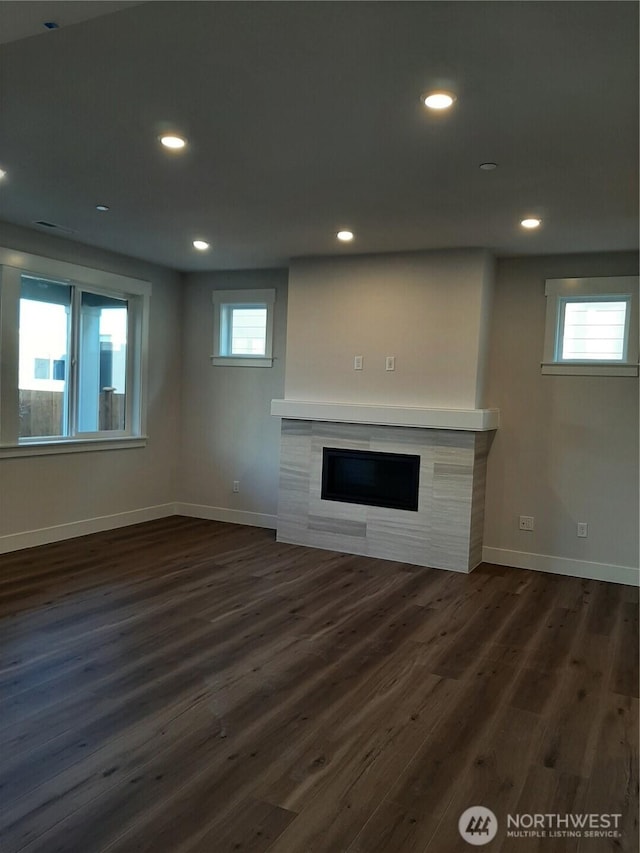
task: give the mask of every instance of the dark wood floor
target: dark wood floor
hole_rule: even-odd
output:
[[[0,847],[1,851],[97,853],[225,853],[231,851],[282,853],[453,853],[473,849],[457,835],[458,816],[469,806],[481,804],[494,810],[502,826],[486,850],[594,853],[637,850],[637,726],[638,698],[637,589],[483,565],[469,576],[275,543],[271,531],[182,518],[172,518],[0,557]],[[508,813],[622,813],[620,839],[506,839],[504,824]]]

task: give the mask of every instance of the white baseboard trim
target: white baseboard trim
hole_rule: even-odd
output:
[[[85,535],[176,515],[272,529],[277,529],[277,516],[268,514],[181,502],[157,505],[110,515],[91,518],[49,527],[0,536],[0,554],[60,541]],[[640,586],[640,570],[631,567],[591,562],[540,554],[516,551],[485,546],[482,551],[484,562],[544,572],[636,586]]]
[[[640,572],[637,568],[608,564],[604,564],[540,554],[515,551],[484,546],[482,554],[484,562],[544,572],[635,586],[640,586]]]
[[[175,514],[184,516],[237,524],[276,529],[277,525],[277,515],[272,515],[212,506],[178,502],[174,506]]]
[[[175,504],[167,503],[100,517],[95,517],[49,527],[0,536],[0,554],[51,543],[103,531],[127,526],[170,516],[176,514]]]

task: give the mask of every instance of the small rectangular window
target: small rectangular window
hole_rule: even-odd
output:
[[[547,306],[542,374],[638,376],[638,277],[629,277],[549,279],[546,283]]]
[[[216,365],[262,367],[272,367],[273,307],[275,300],[275,290],[260,290],[213,291],[214,313],[214,351],[211,362]]]
[[[50,378],[50,367],[51,363],[48,358],[35,358],[34,363],[34,379],[42,379],[46,380]]]
[[[626,356],[626,333],[629,303],[629,299],[617,299],[605,300],[599,297],[592,299],[562,299],[561,311],[562,333],[559,337],[562,347],[557,359],[565,361],[597,360],[602,361],[624,361]]]
[[[258,306],[240,307],[231,308],[231,338],[230,355],[254,355],[265,356],[266,338],[267,308]]]

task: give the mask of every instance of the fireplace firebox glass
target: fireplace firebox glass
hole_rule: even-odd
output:
[[[418,511],[418,495],[420,456],[414,455],[323,447],[322,499],[413,511]]]

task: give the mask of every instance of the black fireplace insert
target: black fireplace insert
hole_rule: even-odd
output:
[[[418,494],[420,457],[415,455],[355,450],[324,447],[323,452],[322,477],[322,499],[413,511],[418,511]]]

